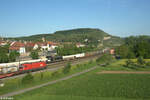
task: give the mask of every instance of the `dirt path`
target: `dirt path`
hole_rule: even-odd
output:
[[[150,71],[101,71],[103,72],[99,72],[96,74],[150,74]]]
[[[49,85],[54,84],[58,82],[60,82],[64,80],[67,80],[73,77],[78,76],[85,73],[93,70],[97,68],[97,66],[90,68],[81,72],[73,74],[69,76],[56,80],[45,83],[40,85],[29,88],[24,89],[19,91],[8,93],[9,94],[0,95],[0,97],[8,97],[20,94],[26,92],[39,88],[41,88],[41,87]]]

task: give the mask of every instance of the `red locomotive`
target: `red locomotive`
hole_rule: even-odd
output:
[[[33,71],[39,70],[47,68],[47,66],[45,62],[32,62],[34,63],[29,63],[21,64],[19,67],[19,69],[17,66],[5,67],[0,69],[0,80],[2,78],[9,77],[14,75],[23,73]]]
[[[26,72],[39,70],[47,68],[46,67],[46,63],[44,62],[37,62],[33,63],[29,63],[23,64],[19,67],[19,71],[22,72]]]

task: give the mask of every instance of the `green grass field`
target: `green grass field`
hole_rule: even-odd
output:
[[[124,60],[116,60],[107,66],[103,67],[100,67],[94,71],[86,73],[86,74],[70,79],[66,81],[60,82],[54,85],[52,85],[38,89],[34,90],[30,92],[13,97],[17,100],[36,100],[34,99],[43,100],[73,100],[147,100],[145,99],[150,100],[150,74],[97,74],[97,72],[104,71],[114,71],[144,71],[150,71],[150,67],[145,68],[131,69],[123,66],[125,63],[126,59],[122,59]],[[56,76],[52,76],[52,72],[47,71],[43,73],[44,76],[42,80],[40,78],[41,73],[38,73],[34,75],[34,79],[32,83],[24,85],[21,84],[21,78],[19,78],[3,81],[5,82],[5,86],[4,87],[0,87],[0,94],[3,94],[15,91],[22,89],[27,88],[44,83],[64,77],[75,73],[80,72],[91,67],[96,66],[96,62],[89,62],[87,63],[74,66],[71,67],[71,72],[67,74],[66,75],[62,73],[62,69],[61,71],[60,69]],[[131,60],[135,62],[136,62],[136,59]],[[149,62],[149,59],[145,60]]]
[[[78,76],[68,80],[64,81],[51,85],[34,90],[27,93],[22,94],[14,97],[15,100],[61,100],[150,100],[150,75],[148,74],[97,74],[97,72],[101,71],[101,68],[97,68],[97,69],[91,72],[89,72],[83,75]]]

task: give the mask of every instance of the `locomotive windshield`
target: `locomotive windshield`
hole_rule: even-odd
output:
[[[20,64],[19,69],[21,69],[25,66],[21,65]]]

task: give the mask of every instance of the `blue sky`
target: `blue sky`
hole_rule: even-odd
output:
[[[52,33],[58,30],[62,30],[78,28],[97,28],[101,29],[110,34],[125,37],[123,36],[136,35],[150,35],[150,0],[0,0],[0,35],[3,36],[26,36],[36,34],[48,33]]]

